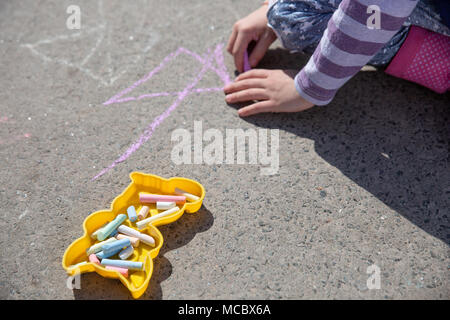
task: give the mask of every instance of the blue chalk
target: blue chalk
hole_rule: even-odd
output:
[[[130,222],[135,222],[137,219],[137,214],[134,206],[131,206],[127,208],[127,212]]]
[[[98,259],[103,260],[101,259],[107,258],[113,256],[118,253],[123,249],[119,248],[115,250],[112,250],[106,253],[103,251],[97,252],[96,255]]]
[[[102,259],[100,264],[107,266],[111,266],[129,269],[134,270],[143,270],[143,263],[141,262],[137,262],[126,260],[103,259]]]
[[[108,255],[112,252],[114,252],[116,253],[127,247],[131,245],[131,243],[130,239],[126,238],[109,243],[107,243],[102,246],[102,250],[104,253],[104,254]]]
[[[129,206],[127,210],[128,216],[128,220],[129,218],[131,222],[135,222],[137,219],[136,208],[135,210],[134,206]]]
[[[124,214],[120,214],[116,216],[116,217],[113,221],[109,222],[105,227],[101,228],[97,235],[97,239],[100,241],[104,240],[116,229],[125,221],[127,216]]]
[[[128,258],[133,254],[134,250],[132,246],[131,245],[129,246],[123,250],[118,254],[121,260],[124,260]]]
[[[114,229],[109,236],[110,237],[116,237],[114,236],[118,234],[118,233],[117,229]]]

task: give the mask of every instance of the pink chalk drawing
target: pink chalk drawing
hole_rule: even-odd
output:
[[[7,116],[4,116],[0,117],[0,123],[5,123],[9,121],[7,120],[9,120]]]
[[[137,81],[129,87],[115,95],[102,104],[108,105],[140,100],[164,96],[172,96],[176,97],[173,103],[161,114],[154,118],[141,135],[126,151],[107,167],[100,171],[91,181],[95,180],[112,169],[118,164],[125,161],[145,143],[149,140],[157,128],[181,103],[188,96],[193,93],[215,92],[222,91],[223,87],[196,88],[197,85],[204,76],[206,72],[210,70],[216,73],[222,81],[224,86],[231,82],[227,69],[224,62],[223,51],[224,44],[222,43],[216,46],[213,51],[210,47],[203,56],[181,47],[164,58],[160,64],[141,79]],[[200,69],[198,73],[181,91],[152,93],[145,94],[135,97],[132,96],[124,97],[138,87],[150,80],[156,74],[162,70],[170,62],[177,58],[181,54],[186,54],[194,58],[200,65]]]

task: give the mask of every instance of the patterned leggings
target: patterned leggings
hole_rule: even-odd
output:
[[[278,0],[269,10],[267,15],[270,26],[275,32],[285,48],[291,51],[301,51],[312,54],[320,41],[323,33],[327,27],[327,24],[333,13],[338,7],[342,0]],[[445,35],[450,36],[450,30],[444,23],[439,14],[430,0],[420,0],[418,4],[412,13],[405,22],[402,27],[393,37],[368,63],[377,66],[386,66],[396,54],[405,40],[411,25],[415,25]]]

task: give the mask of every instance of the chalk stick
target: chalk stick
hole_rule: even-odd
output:
[[[197,196],[189,193],[181,189],[177,188],[176,187],[174,193],[177,195],[185,196],[186,198],[187,199],[191,201],[196,201],[200,199],[201,198]]]
[[[117,271],[123,275],[123,276],[128,277],[128,269],[124,268],[110,266],[106,266],[106,269],[111,270]]]
[[[176,203],[174,202],[166,202],[158,201],[156,204],[157,209],[160,210],[167,210],[172,208],[176,206]]]
[[[91,234],[91,238],[93,239],[97,239],[97,235],[100,230],[108,224],[108,222],[107,222]]]
[[[130,269],[133,270],[143,270],[143,262],[137,262],[126,260],[105,259],[102,259],[101,262],[102,265],[109,266],[124,268]]]
[[[145,219],[147,216],[150,208],[147,206],[142,206],[137,215],[139,220]]]
[[[130,257],[133,253],[133,248],[131,245],[121,251],[119,254],[119,258],[123,260],[124,260]]]
[[[159,201],[168,202],[174,202],[182,204],[186,202],[186,197],[184,196],[161,195],[156,194],[139,193],[139,198],[141,203],[155,203]]]
[[[95,254],[90,254],[89,257],[89,261],[96,264],[100,265],[100,262],[98,258]]]
[[[129,246],[131,246],[131,242],[129,238],[124,238],[119,240],[118,240],[111,243],[108,243],[102,246],[102,251],[106,254],[108,254],[112,252],[117,252],[117,250],[121,251],[123,249]]]
[[[131,206],[127,208],[127,211],[128,217],[130,221],[131,222],[135,222],[137,219],[137,214],[134,206]]]
[[[139,239],[146,244],[153,246],[155,245],[155,241],[154,238],[146,234],[140,232],[134,229],[124,225],[122,225],[118,227],[118,231],[121,233],[134,237],[138,238]]]
[[[246,72],[252,69],[251,68],[249,61],[249,57],[247,49],[244,54],[244,72]]]
[[[116,217],[113,221],[109,222],[106,226],[101,229],[97,235],[97,239],[101,241],[105,240],[114,230],[126,220],[127,216],[124,214],[120,214],[116,216]]]
[[[132,246],[134,247],[138,247],[140,242],[140,239],[136,237],[126,235],[124,234],[120,234],[120,233],[116,235],[116,239],[120,240],[121,239],[128,238],[130,241]]]
[[[88,256],[93,253],[96,253],[101,251],[104,244],[110,243],[118,240],[114,238],[110,238],[106,240],[95,244],[90,247],[86,252]]]
[[[142,229],[146,227],[149,224],[155,221],[156,220],[164,217],[174,213],[178,211],[179,209],[179,207],[175,207],[168,210],[162,212],[158,214],[148,218],[140,221],[136,223],[136,227],[137,225],[138,229]]]

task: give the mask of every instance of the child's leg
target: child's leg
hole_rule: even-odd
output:
[[[410,30],[407,38],[394,58],[390,63],[385,72],[391,75],[414,82],[424,86],[438,93],[444,93],[450,88],[450,37],[431,31],[413,25]]]
[[[329,1],[327,0],[309,0],[295,1],[283,0],[284,2],[278,1],[268,10],[268,21],[270,26],[275,32],[285,48],[292,51],[302,51],[312,54],[319,43],[323,33],[327,27],[328,22],[334,12],[338,7],[342,0]],[[448,35],[449,30],[443,22],[436,10],[429,0],[421,0],[400,31],[387,43],[383,47],[368,63],[377,66],[387,66],[398,51],[407,37],[409,28],[411,24],[427,28],[436,32]]]

